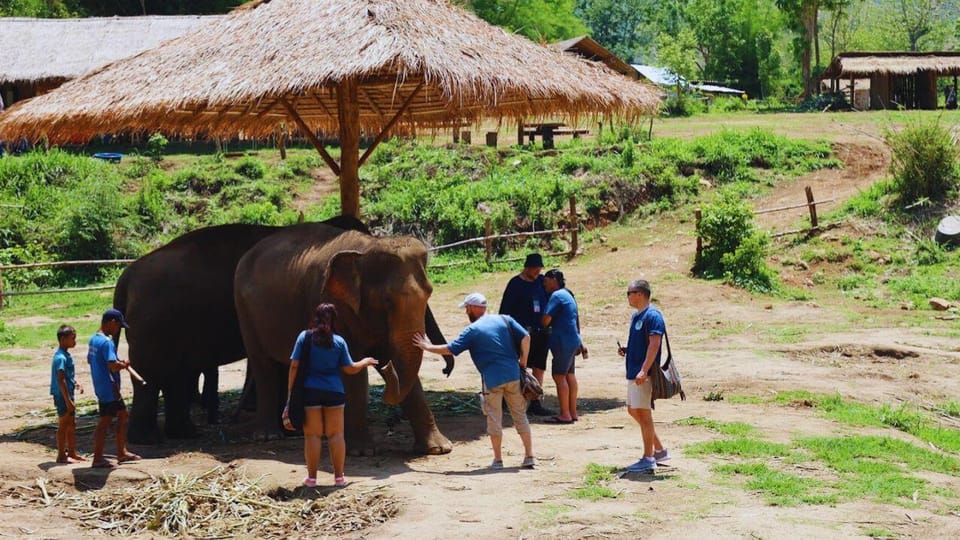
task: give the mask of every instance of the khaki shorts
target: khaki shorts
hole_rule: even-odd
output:
[[[651,409],[652,397],[652,381],[648,377],[643,384],[637,385],[634,379],[627,380],[627,402],[628,408],[637,409]]]
[[[530,433],[530,426],[526,414],[527,402],[524,398],[520,389],[519,381],[517,380],[489,389],[484,404],[487,421],[487,434],[494,436],[502,436],[502,422],[503,418],[502,403],[506,401],[515,428],[518,433]]]

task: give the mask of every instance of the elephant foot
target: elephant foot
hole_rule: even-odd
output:
[[[413,452],[424,455],[440,455],[452,452],[452,443],[443,435],[438,431],[434,431],[423,439],[415,440]]]
[[[373,440],[368,434],[364,436],[348,437],[347,436],[346,447],[348,455],[353,456],[358,456],[371,457],[376,455],[376,446]]]

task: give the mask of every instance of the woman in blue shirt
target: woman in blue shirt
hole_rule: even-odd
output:
[[[553,268],[545,274],[544,287],[549,297],[542,321],[543,328],[549,328],[549,346],[553,356],[551,372],[557,388],[560,413],[548,421],[555,423],[570,424],[577,420],[577,407],[578,385],[575,373],[575,356],[581,349],[582,344],[578,326],[578,306],[573,296],[565,287],[565,280],[562,272]]]
[[[322,451],[322,435],[327,436],[331,462],[333,467],[336,487],[345,486],[344,472],[345,458],[344,420],[345,392],[340,373],[351,375],[378,364],[378,360],[368,357],[354,364],[344,339],[333,332],[336,322],[336,309],[333,304],[323,303],[316,308],[313,330],[306,330],[300,333],[291,354],[288,381],[288,400],[282,416],[286,429],[293,429],[289,416],[289,397],[293,391],[303,353],[308,352],[305,371],[300,377],[303,387],[305,456],[308,473],[303,485],[316,487],[316,475]]]

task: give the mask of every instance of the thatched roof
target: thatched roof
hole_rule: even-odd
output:
[[[237,11],[159,47],[107,65],[52,92],[12,107],[0,117],[0,139],[48,137],[51,142],[83,141],[98,133],[149,129],[187,136],[268,136],[282,123],[291,123],[285,100],[313,130],[336,134],[338,127],[336,88],[341,81],[359,80],[360,128],[372,133],[384,128],[407,98],[422,84],[399,122],[415,126],[434,126],[457,120],[473,120],[483,116],[530,116],[610,113],[635,116],[655,110],[660,102],[652,89],[613,72],[504,31],[443,0],[267,0]]]
[[[552,46],[560,50],[578,55],[582,57],[590,60],[602,62],[610,68],[632,79],[639,80],[643,76],[629,64],[588,36],[581,36],[551,44]]]
[[[169,39],[182,35],[219,16],[148,16],[73,19],[0,18],[0,83],[45,82],[61,82],[81,76],[102,65],[152,48]]]
[[[874,75],[906,75],[923,72],[932,73],[938,76],[960,75],[960,52],[848,52],[837,55],[821,76],[822,79],[839,78],[865,78]]]

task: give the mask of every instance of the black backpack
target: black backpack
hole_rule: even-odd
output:
[[[304,385],[306,374],[309,368],[310,354],[310,349],[312,345],[313,330],[308,330],[305,338],[304,343],[299,360],[299,364],[291,393],[289,397],[289,420],[295,431],[301,431],[305,417],[304,394]]]

